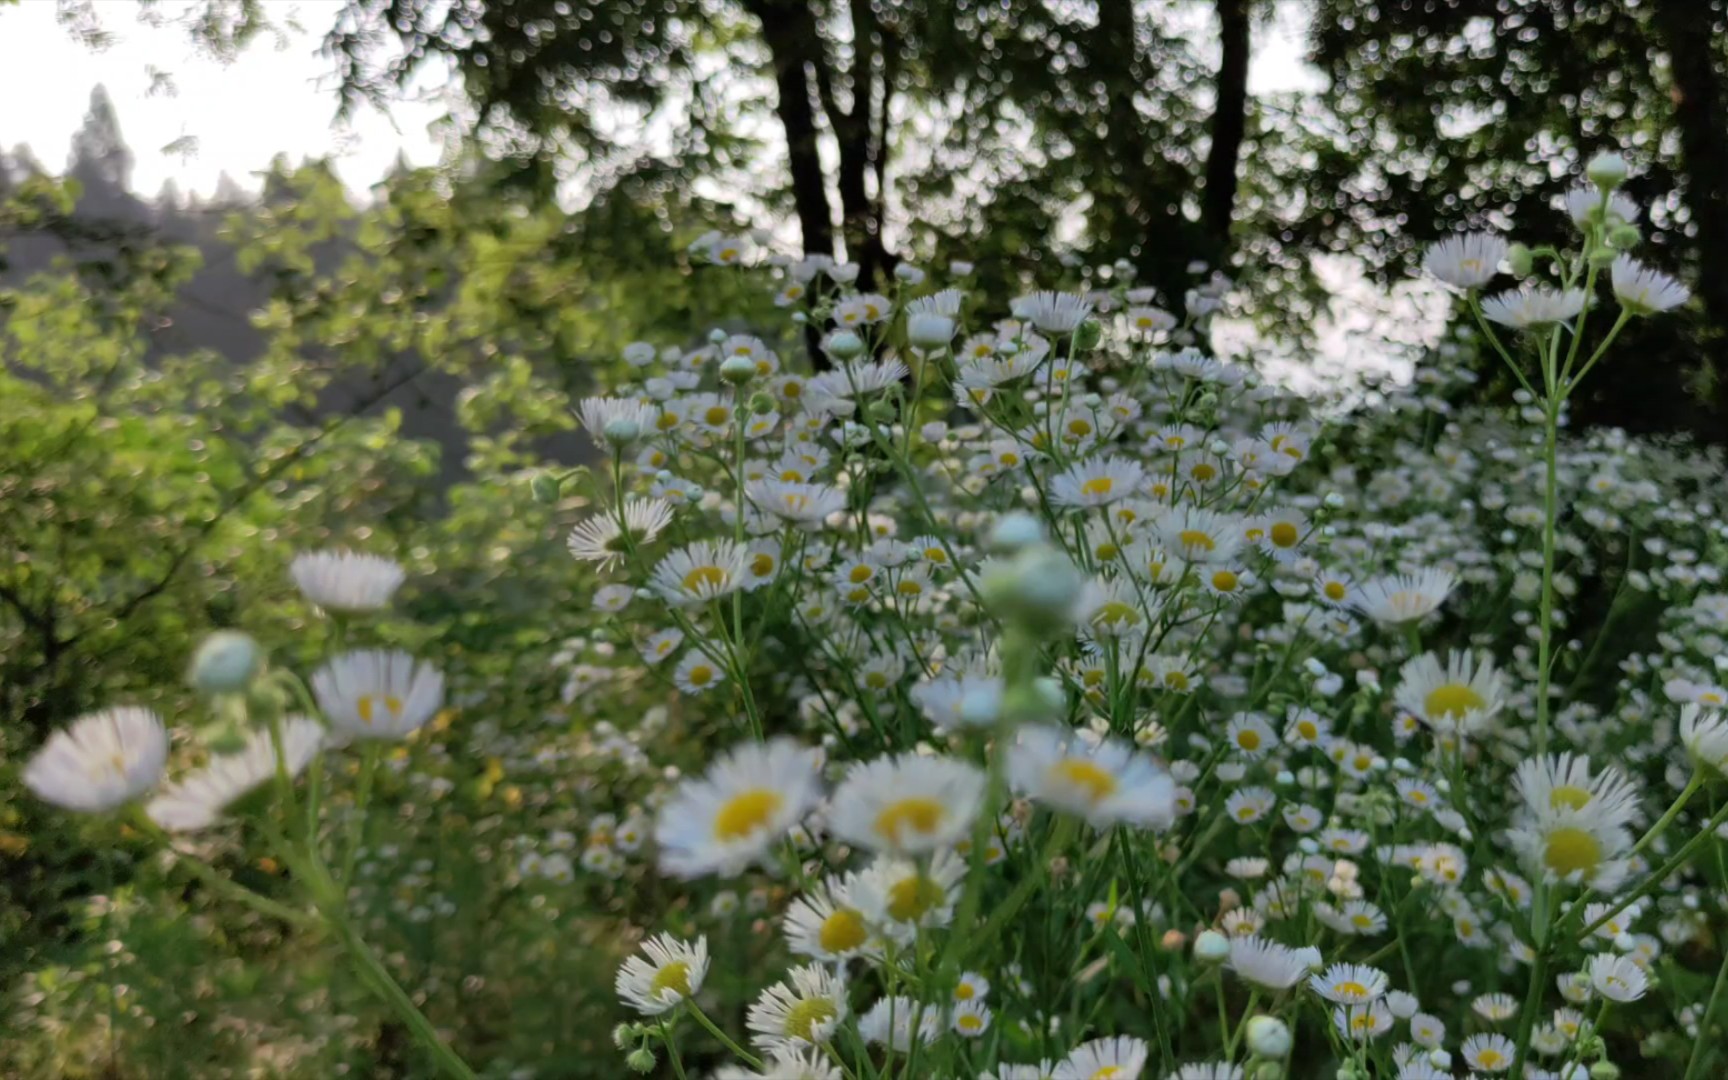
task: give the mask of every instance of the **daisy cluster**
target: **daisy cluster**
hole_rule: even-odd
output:
[[[498,872],[557,920],[586,881],[628,900],[635,950],[615,975],[623,1069],[736,1078],[1078,1080],[1489,1076],[1607,1078],[1661,1066],[1693,1079],[1722,1068],[1711,1027],[1724,984],[1720,773],[1728,764],[1728,590],[1721,585],[1728,493],[1719,458],[1681,444],[1567,430],[1567,399],[1628,324],[1686,303],[1684,287],[1636,259],[1638,207],[1618,189],[1625,163],[1599,158],[1565,208],[1579,227],[1580,251],[1531,250],[1484,232],[1442,240],[1424,262],[1472,325],[1437,346],[1410,380],[1345,402],[1299,399],[1208,347],[1234,286],[1201,266],[1181,303],[1138,284],[1125,263],[1086,277],[1096,288],[1030,291],[992,312],[968,286],[969,267],[896,266],[878,293],[859,290],[859,268],[824,256],[774,255],[770,235],[700,237],[691,258],[770,293],[787,321],[753,334],[730,322],[699,343],[635,342],[622,353],[629,377],[580,403],[579,420],[598,452],[591,467],[536,479],[535,497],[587,507],[568,535],[570,555],[593,573],[594,627],[557,656],[562,703],[531,733],[473,721],[489,756],[479,783],[514,794]],[[267,726],[233,731],[235,746],[143,806],[166,829],[211,826],[249,790],[271,783],[286,806],[322,748],[413,733],[441,706],[442,679],[403,653],[344,650]],[[120,808],[158,786],[168,754],[155,716],[121,708],[81,721],[30,764],[25,779],[44,797],[84,812]],[[384,603],[402,579],[374,561],[311,555],[294,579],[337,619]],[[229,640],[195,664],[209,686],[253,686],[257,659]],[[320,914],[345,927],[329,889],[316,829],[296,849]],[[401,993],[387,999],[446,1073],[472,1076]],[[1480,402],[1475,365],[1502,362],[1518,386],[1510,402]],[[410,921],[443,899],[400,897]]]

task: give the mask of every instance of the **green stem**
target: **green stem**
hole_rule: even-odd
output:
[[[1710,997],[1698,1024],[1698,1033],[1694,1041],[1683,1080],[1694,1080],[1704,1062],[1704,1049],[1710,1042],[1711,1019],[1715,1014],[1728,982],[1728,949],[1724,949],[1723,963],[1719,967]]]
[[[1559,399],[1549,399],[1544,410],[1544,459],[1545,469],[1542,573],[1540,606],[1537,702],[1537,727],[1536,752],[1539,757],[1547,752],[1550,709],[1552,626],[1557,515],[1558,511],[1557,442]]]
[[[760,1070],[764,1066],[761,1060],[741,1047],[710,1019],[694,1001],[686,999],[690,1014],[714,1037],[732,1053],[751,1067]]]

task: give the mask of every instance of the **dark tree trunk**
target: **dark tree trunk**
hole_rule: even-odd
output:
[[[1207,161],[1202,207],[1202,222],[1218,248],[1220,263],[1229,250],[1229,237],[1238,185],[1238,168],[1241,146],[1246,132],[1247,84],[1251,45],[1249,0],[1216,0],[1222,48],[1222,57],[1216,80],[1216,102],[1211,124],[1211,145]]]
[[[819,71],[823,58],[813,54],[818,44],[804,0],[745,0],[745,7],[761,22],[763,39],[772,56],[778,99],[775,107],[786,137],[792,190],[806,254],[834,255],[832,215],[818,148],[818,133],[808,66],[815,65]]]
[[[1704,253],[1697,263],[1697,291],[1709,324],[1704,336],[1706,359],[1712,370],[1716,411],[1712,436],[1720,440],[1728,423],[1728,271],[1723,268],[1717,253],[1728,251],[1728,116],[1723,85],[1716,64],[1711,26],[1717,16],[1711,4],[1659,3],[1652,7],[1653,24],[1662,47],[1668,52],[1674,88],[1674,122],[1678,131],[1685,182],[1684,200],[1697,227],[1696,247]]]

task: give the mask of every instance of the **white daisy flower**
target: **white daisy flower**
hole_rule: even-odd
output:
[[[589,397],[579,402],[578,413],[581,425],[598,446],[621,447],[660,429],[661,410],[636,398],[610,397]],[[649,358],[647,362],[652,363],[652,347],[648,346]],[[626,349],[626,358],[629,359],[630,350]]]
[[[900,1053],[910,1052],[914,1039],[923,1045],[931,1042],[941,1034],[941,1010],[934,1006],[920,1003],[909,997],[892,995],[879,1000],[858,1020],[858,1034],[868,1044],[885,1045]]]
[[[1446,284],[1463,289],[1476,289],[1488,283],[1498,272],[1499,265],[1507,255],[1509,244],[1496,234],[1476,232],[1449,237],[1430,246],[1423,257],[1423,269],[1431,276]]]
[[[979,1038],[987,1032],[991,1024],[992,1012],[983,1001],[973,999],[960,1002],[953,1007],[950,1027],[959,1036],[970,1039]]]
[[[1010,305],[1015,317],[1027,321],[1044,333],[1055,334],[1069,333],[1077,329],[1092,313],[1094,304],[1086,296],[1050,291],[1039,291],[1016,298]]]
[[[1242,547],[1244,532],[1238,519],[1200,508],[1184,507],[1164,515],[1154,523],[1153,530],[1161,547],[1188,562],[1213,564],[1229,562]]]
[[[846,985],[838,971],[818,963],[792,968],[788,973],[788,980],[768,987],[749,1008],[746,1020],[754,1045],[763,1050],[795,1049],[827,1043],[848,1012]]]
[[[1482,301],[1482,313],[1488,320],[1516,329],[1540,328],[1575,317],[1584,307],[1587,297],[1581,288],[1558,290],[1545,286],[1536,286],[1497,294]]]
[[[709,965],[706,937],[700,937],[693,946],[666,933],[644,941],[641,950],[648,958],[632,954],[621,966],[615,981],[615,992],[622,1001],[644,1015],[657,1016],[692,998],[701,990]]]
[[[1240,977],[1259,986],[1275,990],[1288,989],[1309,976],[1309,969],[1305,959],[1296,950],[1277,942],[1255,936],[1231,937],[1228,964],[1231,970]]]
[[[444,678],[436,669],[401,651],[355,650],[334,657],[312,675],[313,692],[330,725],[332,745],[341,745],[353,740],[404,738],[430,720],[443,704]]]
[[[902,945],[915,941],[920,930],[946,926],[951,921],[961,882],[967,870],[967,864],[947,849],[937,851],[927,865],[907,859],[879,856],[848,882],[847,896],[873,929]]]
[[[1484,657],[1479,661],[1468,652],[1450,650],[1443,668],[1434,653],[1425,653],[1407,660],[1400,669],[1395,701],[1398,706],[1435,730],[1450,735],[1473,735],[1482,729],[1502,708],[1506,693],[1504,677],[1495,667],[1491,657]]]
[[[590,517],[574,527],[567,540],[567,546],[573,558],[582,561],[598,562],[603,570],[625,557],[632,548],[651,543],[672,522],[673,512],[671,505],[663,499],[631,497],[624,500],[622,508],[622,524],[616,511],[610,511]]]
[[[303,553],[296,556],[290,566],[290,575],[304,597],[325,610],[348,613],[368,612],[384,608],[406,577],[402,566],[391,559],[339,550]]]
[[[1536,813],[1560,809],[1589,810],[1600,815],[1603,827],[1629,827],[1638,815],[1638,796],[1636,788],[1619,770],[1611,766],[1592,776],[1588,757],[1561,754],[1530,758],[1519,763],[1514,783],[1525,804]]]
[[[1611,265],[1611,281],[1614,294],[1624,308],[1633,314],[1644,315],[1668,311],[1687,302],[1691,294],[1687,288],[1668,275],[1645,266],[1628,255],[1620,254]]]
[[[854,875],[842,876],[834,875],[790,903],[783,917],[783,927],[791,952],[831,964],[874,951],[873,935],[863,913],[851,901],[851,885]]]
[[[270,730],[258,729],[251,732],[243,748],[235,753],[214,755],[205,766],[168,787],[145,807],[150,818],[163,828],[172,832],[196,831],[214,824],[230,804],[277,776],[277,757]],[[297,776],[317,753],[324,739],[324,727],[308,717],[293,715],[282,720],[283,763],[290,778]]]
[[[672,552],[662,559],[653,571],[649,586],[669,603],[678,606],[689,606],[728,595],[744,586],[748,553],[744,546],[728,540],[697,542]]]
[[[663,871],[689,879],[714,873],[730,877],[761,857],[807,815],[819,796],[819,754],[783,737],[761,744],[741,744],[720,758],[700,778],[687,778],[678,786],[659,813],[655,832]]]
[[[1055,505],[1071,509],[1086,509],[1107,505],[1136,494],[1144,474],[1140,463],[1113,454],[1076,463],[1051,481],[1050,498]]]
[[[784,521],[806,527],[819,526],[831,515],[844,509],[846,505],[846,493],[827,484],[793,482],[768,479],[746,485],[746,495],[751,502],[766,512]]]
[[[1388,981],[1384,972],[1364,965],[1340,963],[1310,977],[1308,986],[1321,996],[1338,1004],[1363,1004],[1376,1000],[1386,992]]]
[[[1588,974],[1592,988],[1601,996],[1616,1003],[1624,1003],[1638,1000],[1644,996],[1648,988],[1648,977],[1642,968],[1630,958],[1606,953],[1594,955],[1589,961]]]
[[[1416,573],[1382,576],[1364,582],[1356,588],[1351,605],[1369,618],[1384,624],[1400,624],[1421,619],[1443,605],[1458,581],[1450,571],[1436,568],[1424,568]]]
[[[726,675],[724,669],[704,652],[699,650],[691,650],[680,662],[674,673],[674,681],[681,692],[694,695],[702,693],[725,681]]]
[[[1175,781],[1148,756],[1117,740],[1105,739],[1093,744],[1073,733],[1040,724],[1022,729],[1008,752],[1008,775],[1015,789],[1030,797],[1086,819],[1094,827],[1105,828],[1122,823],[1156,829],[1169,827],[1175,816]]]
[[[158,715],[145,708],[119,707],[80,716],[64,730],[56,732],[31,759],[22,775],[23,782],[40,798],[62,808],[87,813],[106,812],[132,801],[156,786],[162,780],[168,751],[168,736]]]
[[[1054,1080],[1137,1080],[1144,1069],[1149,1055],[1148,1044],[1140,1039],[1128,1036],[1116,1036],[1091,1040],[1076,1047],[1059,1063],[1054,1074]]]
[[[905,755],[883,757],[853,766],[832,797],[827,819],[835,836],[871,850],[905,854],[950,847],[968,835],[983,798],[985,779],[983,773],[971,764],[952,758]]]
[[[1510,842],[1531,872],[1543,874],[1550,881],[1585,883],[1604,894],[1616,887],[1629,870],[1625,857],[1633,844],[1625,829],[1617,827],[1601,805],[1588,805],[1577,809],[1564,804],[1557,808],[1535,809],[1508,832]]]
[[[656,631],[643,641],[639,652],[645,663],[652,665],[657,665],[675,652],[683,640],[684,636],[682,631],[674,627]]]
[[[1696,704],[1689,703],[1682,707],[1680,716],[1679,731],[1681,742],[1695,761],[1718,772],[1728,770],[1728,722],[1720,712],[1702,708]]]
[[[1460,1050],[1465,1062],[1473,1068],[1492,1074],[1502,1073],[1510,1070],[1515,1060],[1516,1048],[1511,1039],[1497,1033],[1479,1033],[1465,1039]]]

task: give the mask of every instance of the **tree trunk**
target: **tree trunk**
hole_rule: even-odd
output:
[[[1686,177],[1683,198],[1697,227],[1697,292],[1710,325],[1704,335],[1705,357],[1713,375],[1716,412],[1711,437],[1721,440],[1728,420],[1728,270],[1721,265],[1719,253],[1728,250],[1728,114],[1724,110],[1724,90],[1716,69],[1710,26],[1716,16],[1711,4],[1657,3],[1651,11],[1659,42],[1669,55],[1674,97],[1674,122],[1679,134],[1681,162]]]
[[[1216,102],[1211,124],[1211,147],[1207,158],[1201,220],[1217,247],[1220,264],[1228,253],[1230,231],[1238,184],[1238,163],[1246,128],[1247,84],[1251,45],[1249,0],[1216,0],[1222,50],[1222,57],[1216,80]]]
[[[834,255],[832,216],[818,146],[818,136],[808,64],[822,62],[811,54],[817,43],[806,35],[805,26],[811,22],[803,0],[745,0],[745,6],[762,24],[762,36],[772,58],[778,99],[775,107],[786,137],[793,196],[806,254]]]

